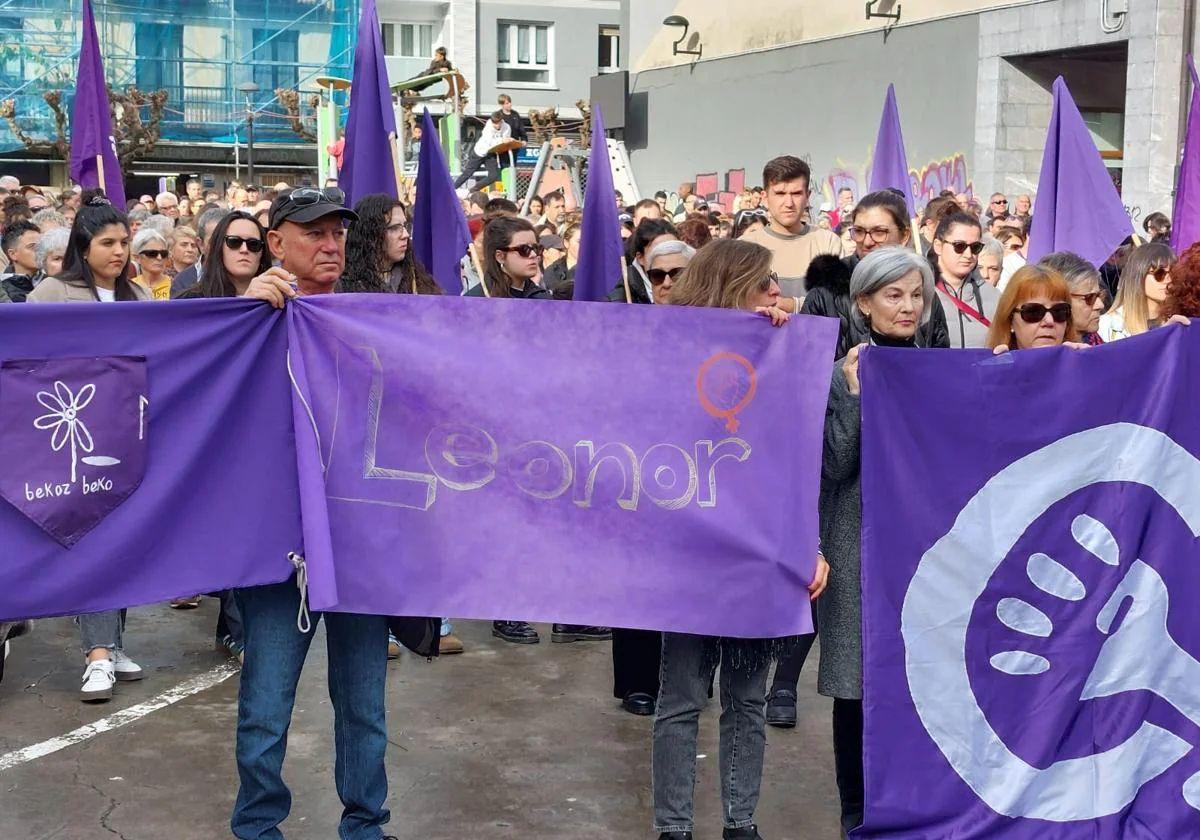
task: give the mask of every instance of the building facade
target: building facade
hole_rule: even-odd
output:
[[[196,172],[226,181],[244,170],[248,111],[253,113],[256,167],[258,180],[316,178],[315,115],[310,101],[322,93],[319,78],[350,78],[362,0],[92,0],[107,77],[114,89],[166,90],[159,145],[125,174],[144,191],[157,177]],[[563,117],[579,117],[576,101],[588,98],[589,82],[605,61],[614,70],[620,59],[620,0],[523,0],[376,0],[390,79],[394,84],[420,75],[441,45],[469,82],[465,116],[484,118],[495,109],[498,93],[509,92],[522,112],[557,107]],[[69,115],[80,36],[80,0],[8,0],[0,13],[0,103],[10,101],[17,132],[7,120],[0,122],[0,166],[34,183],[63,182],[66,168],[39,142],[56,139],[56,114],[43,96],[58,91],[63,111]],[[279,91],[299,92],[298,113],[290,113]]]
[[[1170,210],[1187,100],[1185,55],[1193,49],[1195,25],[1192,0],[1008,0],[884,0],[867,6],[877,14],[900,12],[900,21],[867,17],[863,3],[829,3],[822,0],[781,0],[765,8],[690,0],[624,0],[622,24],[627,35],[631,96],[627,144],[642,193],[696,180],[709,193],[760,183],[763,162],[785,152],[808,158],[813,167],[818,202],[832,199],[843,185],[864,193],[887,84],[896,84],[914,191],[921,204],[944,189],[977,194],[1035,192],[1051,105],[1051,84],[1064,75],[1117,182],[1134,223],[1155,210]],[[663,24],[671,14],[687,19],[688,27]],[[701,56],[676,52],[699,49]]]

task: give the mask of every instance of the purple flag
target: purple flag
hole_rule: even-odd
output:
[[[1182,159],[1173,212],[1171,239],[1171,244],[1176,253],[1181,253],[1191,245],[1200,240],[1200,84],[1193,57],[1189,54],[1187,58],[1193,88]]]
[[[357,35],[349,111],[345,132],[345,146],[342,169],[339,174],[339,187],[346,193],[348,206],[352,206],[364,196],[375,193],[384,193],[398,198],[397,178],[392,144],[397,131],[380,27],[375,0],[364,0]]]
[[[588,179],[585,194],[579,258],[576,268],[573,301],[605,301],[610,291],[622,280],[621,265],[624,258],[610,162],[600,104],[594,103],[592,109],[592,143],[589,156]]]
[[[1037,349],[993,357],[984,352],[903,351],[869,348],[862,361],[862,571],[866,800],[864,838],[1041,838],[1101,840],[1200,837],[1200,672],[1199,565],[1196,539],[1200,532],[1200,424],[1192,391],[1200,355],[1200,331],[1172,326],[1096,349]],[[974,442],[947,446],[945,429],[968,429]],[[1122,399],[1095,400],[1098,380]]]
[[[802,316],[780,330],[749,313],[680,307],[568,306],[499,300],[352,295],[300,300],[290,305],[299,453],[311,605],[318,610],[558,621],[743,637],[773,637],[806,632],[812,624],[806,587],[813,576],[821,439],[836,323]],[[656,359],[652,367],[613,365],[626,357]],[[778,446],[780,417],[788,417],[788,446]],[[543,360],[531,373],[529,357]]]
[[[900,119],[893,84],[889,84],[882,114],[871,167],[870,188],[871,192],[889,189],[898,189],[904,194],[909,217],[915,218],[916,212]]]
[[[1110,175],[1063,78],[1059,77],[1053,84],[1054,99],[1037,191],[1037,209],[1033,216],[1028,258],[1033,264],[1049,253],[1060,251],[1072,251],[1097,266],[1101,265],[1134,230]]]
[[[83,0],[82,19],[82,37],[71,118],[71,137],[70,176],[84,188],[102,187],[110,201],[123,212],[126,200],[122,174],[116,152],[105,74],[99,47],[92,7],[90,0]]]
[[[167,306],[132,303],[0,307],[0,495],[0,619],[15,619],[125,607],[210,591],[286,580],[292,569],[287,554],[302,548],[285,318],[260,302],[183,301]]]
[[[415,206],[412,210],[412,248],[416,257],[430,272],[447,293],[458,295],[462,293],[462,282],[460,262],[472,242],[466,218],[457,196],[432,118],[426,107],[422,120],[422,135],[417,174]]]

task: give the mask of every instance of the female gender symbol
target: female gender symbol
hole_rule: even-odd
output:
[[[726,419],[726,429],[733,434],[741,425],[735,417],[753,401],[757,387],[756,370],[749,360],[740,355],[730,352],[721,352],[712,356],[701,365],[697,377],[697,389],[701,405],[707,413],[718,419]]]

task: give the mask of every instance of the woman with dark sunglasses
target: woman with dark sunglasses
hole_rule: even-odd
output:
[[[254,278],[270,269],[272,264],[269,251],[266,246],[266,232],[255,217],[249,212],[238,210],[229,213],[218,222],[211,235],[210,256],[205,260],[199,282],[179,295],[180,299],[199,298],[236,297],[243,295]]]
[[[551,293],[533,280],[541,270],[540,259],[543,252],[533,225],[527,220],[515,217],[499,216],[488,222],[483,232],[482,260],[484,275],[481,282],[467,291],[467,296],[551,299]]]
[[[389,195],[380,193],[364,196],[353,208],[360,218],[349,227],[346,239],[346,270],[338,288],[338,292],[361,292],[439,295],[443,290],[412,252],[408,222],[404,205]]]
[[[979,255],[983,248],[981,223],[973,216],[959,211],[946,214],[937,225],[933,243],[935,287],[937,296],[947,317],[950,347],[962,348],[986,346],[988,332],[999,295],[997,289],[981,279],[976,270]]]
[[[1107,304],[1102,290],[1100,274],[1095,267],[1074,253],[1068,252],[1055,252],[1044,257],[1038,262],[1039,266],[1058,272],[1066,281],[1070,289],[1073,323],[1082,343],[1094,346],[1104,343],[1098,332],[1100,317]]]
[[[1068,344],[1078,347],[1088,346],[1079,343],[1079,335],[1075,327],[1069,285],[1060,273],[1050,268],[1037,265],[1023,267],[1014,274],[1001,296],[988,335],[988,346],[999,352],[1057,346]]]
[[[1165,243],[1154,242],[1140,245],[1131,252],[1121,273],[1112,307],[1100,318],[1098,330],[1103,341],[1107,342],[1141,334],[1164,323],[1162,308],[1168,296],[1175,259],[1175,252]]]
[[[167,270],[169,251],[167,238],[160,232],[152,228],[146,228],[139,231],[132,241],[133,262],[139,267],[140,271],[133,281],[149,290],[154,300],[169,300],[172,279]]]

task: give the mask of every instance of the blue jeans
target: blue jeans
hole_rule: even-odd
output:
[[[243,840],[280,840],[283,836],[278,827],[288,816],[292,797],[281,776],[298,680],[319,619],[325,619],[328,651],[328,689],[333,708],[336,756],[335,785],[344,807],[339,827],[340,840],[378,840],[391,815],[385,807],[387,783],[384,761],[387,743],[385,720],[385,687],[388,631],[386,617],[335,613],[312,613],[312,629],[306,634],[296,629],[300,596],[293,579],[285,583],[237,590],[236,596],[242,615],[246,648],[240,683],[236,757],[241,784],[231,822],[232,833]]]

